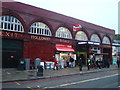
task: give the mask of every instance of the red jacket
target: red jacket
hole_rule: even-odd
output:
[[[57,65],[57,61],[58,60],[54,59],[54,67],[58,66]]]

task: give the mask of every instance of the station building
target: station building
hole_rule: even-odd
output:
[[[108,28],[107,28],[100,26],[74,18],[50,11],[40,8],[32,6],[18,2],[3,2],[1,7],[2,9],[2,14],[0,17],[0,37],[2,37],[2,47],[0,51],[2,52],[2,67],[5,68],[13,68],[17,67],[18,60],[21,58],[30,58],[34,62],[35,58],[39,58],[43,61],[53,61],[54,56],[55,58],[56,56],[57,60],[62,56],[66,57],[71,56],[77,61],[80,57],[84,60],[84,64],[86,64],[86,59],[91,57],[91,55],[95,55],[96,59],[101,58],[104,60],[108,60],[108,61],[112,62],[112,39],[115,35],[115,31]],[[76,25],[80,25],[80,29],[78,30],[74,30],[75,27],[76,29]]]

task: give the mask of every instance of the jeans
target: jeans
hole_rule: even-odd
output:
[[[74,63],[72,62],[71,61],[70,67],[73,68],[74,67]]]

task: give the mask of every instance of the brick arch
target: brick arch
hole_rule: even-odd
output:
[[[68,29],[71,33],[72,35],[72,31],[69,25],[65,24],[60,24],[60,26],[59,24],[55,30],[55,33],[59,27],[64,27]]]
[[[91,33],[90,37],[89,41],[90,40],[92,35],[95,34],[97,34],[100,39],[100,43],[102,43],[102,39],[99,33],[98,32],[95,32]]]
[[[28,30],[29,33],[30,26],[34,23],[37,22],[41,22],[47,25],[49,28],[51,32],[51,33],[53,37],[53,27],[52,26],[46,19],[42,18],[37,18],[35,19],[34,19],[30,22],[28,26],[29,27]]]
[[[67,28],[70,32],[73,40],[73,35],[72,30],[69,25],[63,23],[63,24],[58,25],[55,29],[54,36],[55,38],[56,32],[58,29],[58,28],[63,27]]]
[[[87,29],[86,31],[83,27],[82,29],[76,32],[75,31],[74,39],[75,37],[77,33],[77,32],[82,31],[87,35],[88,40],[90,40],[90,37],[87,31]]]
[[[21,15],[16,12],[11,11],[7,12],[3,12],[2,15],[3,17],[5,15],[12,16],[19,20],[21,23],[24,29],[24,33],[28,32],[27,31],[27,26],[24,20],[21,16],[19,16]]]
[[[101,44],[103,40],[103,39],[105,36],[109,38],[110,42],[111,45],[112,43],[112,41],[109,35],[105,34],[106,35],[103,35],[101,39],[102,39]]]

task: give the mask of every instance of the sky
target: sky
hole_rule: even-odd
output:
[[[88,22],[101,26],[111,29],[114,29],[116,34],[118,34],[118,3],[120,0],[13,0],[16,1],[23,2],[23,3],[38,7],[49,10],[55,12],[78,19]]]

